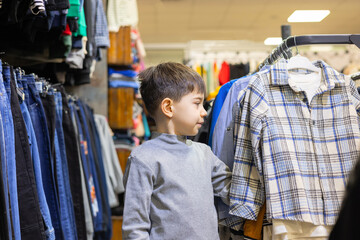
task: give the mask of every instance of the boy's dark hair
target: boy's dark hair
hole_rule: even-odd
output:
[[[197,92],[205,94],[205,83],[199,74],[189,67],[179,63],[171,62],[163,63],[156,66],[148,68],[139,74],[139,80],[141,83],[140,92],[146,108],[150,115],[153,116],[153,115],[163,99],[168,97],[174,101],[180,101],[183,96],[196,90]]]

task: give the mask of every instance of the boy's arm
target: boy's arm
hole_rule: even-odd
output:
[[[220,197],[225,204],[229,205],[230,202],[229,197],[230,184],[231,182],[232,174],[230,170],[227,165],[216,157],[210,150],[212,157],[213,161],[212,178],[212,182],[215,196]]]
[[[150,205],[153,186],[153,173],[149,167],[131,155],[128,160],[124,176],[125,195],[123,221],[122,229],[123,239],[137,239],[142,240],[149,239],[149,234],[151,225],[150,218]]]

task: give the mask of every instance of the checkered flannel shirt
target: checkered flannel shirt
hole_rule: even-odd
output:
[[[281,59],[266,72],[258,74],[251,79],[245,95],[240,104],[242,111],[236,120],[237,128],[235,158],[230,196],[230,214],[254,221],[266,197],[266,215],[268,219],[283,219],[308,222],[318,225],[334,225],[342,200],[348,175],[359,155],[359,143],[360,97],[352,80],[348,77],[338,72],[322,61],[318,61],[314,64],[322,69],[321,84],[311,102],[307,100],[306,95],[290,82],[285,60]]]

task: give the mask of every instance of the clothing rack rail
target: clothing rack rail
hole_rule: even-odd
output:
[[[291,36],[284,40],[278,47],[274,49],[272,53],[260,64],[258,69],[260,69],[264,66],[274,63],[279,57],[284,56],[286,59],[288,55],[287,53],[291,47],[294,47],[304,45],[327,44],[355,44],[360,49],[360,34],[331,34],[329,35],[311,35],[295,36]]]

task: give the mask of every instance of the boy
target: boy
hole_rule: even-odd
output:
[[[178,63],[168,62],[146,69],[138,76],[141,83],[140,91],[146,108],[155,121],[157,133],[153,133],[153,138],[132,151],[128,161],[124,177],[125,193],[125,200],[123,222],[123,239],[186,240],[219,240],[217,216],[214,204],[214,195],[222,198],[225,203],[229,203],[228,195],[230,184],[231,174],[227,166],[214,155],[207,145],[186,140],[186,136],[192,136],[196,135],[203,122],[206,115],[203,105],[205,90],[204,82],[200,76],[190,68]]]

